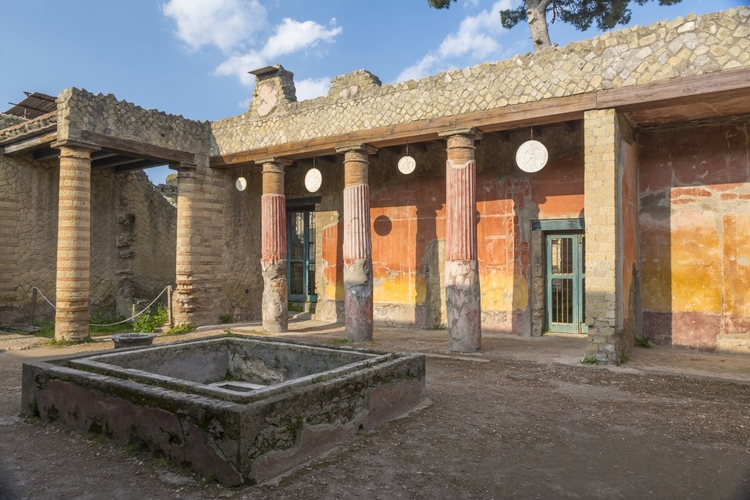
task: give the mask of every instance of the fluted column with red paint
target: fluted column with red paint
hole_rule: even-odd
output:
[[[287,259],[286,204],[284,189],[284,167],[292,162],[278,158],[268,158],[255,162],[263,165],[261,206],[262,218],[262,255],[261,262],[264,285],[262,300],[262,322],[264,331],[272,333],[288,332],[288,308]]]
[[[344,154],[345,187],[344,192],[344,224],[343,247],[345,302],[345,328],[347,339],[353,342],[372,341],[373,329],[373,287],[370,226],[370,196],[368,172],[369,166],[369,155],[375,154],[378,150],[366,145],[358,144],[345,147],[337,148],[337,152]]]
[[[91,153],[98,147],[67,143],[53,145],[60,148],[59,197],[57,249],[55,333],[55,341],[80,341],[89,336],[90,267],[90,241]]]
[[[445,132],[439,135],[447,138],[446,189],[446,235],[445,274],[447,325],[450,350],[454,352],[477,352],[481,347],[481,299],[477,257],[476,208],[476,167],[474,142],[482,133],[472,128]]]

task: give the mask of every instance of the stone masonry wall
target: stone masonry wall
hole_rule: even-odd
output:
[[[680,77],[750,66],[750,9],[744,6],[726,11],[697,17],[693,15],[643,27],[627,28],[562,47],[551,47],[538,53],[515,56],[511,59],[443,73],[420,80],[387,85],[364,85],[355,92],[344,92],[288,105],[287,111],[261,118],[251,112],[211,123],[213,138],[211,154],[216,155],[381,127],[498,108],[547,99],[666,80]]]
[[[618,184],[618,162],[621,145],[621,139],[618,115],[614,109],[586,111],[584,119],[585,164],[584,181],[586,252],[586,271],[585,300],[586,322],[589,328],[589,341],[587,345],[587,358],[607,362],[619,362],[622,349],[620,334],[622,315],[621,293],[622,289],[620,265],[622,261],[620,199],[621,193]]]
[[[0,113],[0,130],[16,125],[20,124],[26,121],[24,118],[13,115],[3,114],[5,113]]]
[[[110,316],[115,314],[116,297],[124,291],[117,287],[125,278],[129,278],[130,292],[135,298],[153,298],[165,285],[174,283],[175,210],[153,187],[142,171],[116,175],[109,170],[92,173],[91,301],[93,314],[100,313]],[[59,169],[57,160],[33,161],[30,156],[8,157],[0,155],[0,323],[24,322],[28,319],[32,286],[37,286],[54,304],[55,296],[56,251]],[[39,297],[37,305],[37,320],[52,319],[54,311]],[[125,222],[129,213],[133,218],[126,228]]]
[[[202,122],[186,119],[180,115],[170,115],[160,111],[145,109],[126,101],[119,101],[112,95],[93,94],[76,88],[69,88],[62,91],[57,99],[58,115],[58,140],[80,140],[80,132],[84,130],[179,151],[195,153],[205,153],[208,142],[209,127],[208,122]]]
[[[91,296],[92,310],[110,314],[116,310],[119,314],[129,316],[132,302],[139,299],[151,301],[168,285],[174,286],[175,271],[176,209],[155,189],[143,171],[116,173],[111,170],[93,172],[92,178],[91,259]],[[167,302],[164,294],[162,302]]]

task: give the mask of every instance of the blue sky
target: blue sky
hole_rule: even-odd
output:
[[[62,89],[73,86],[93,92],[109,93],[147,108],[155,108],[192,119],[215,120],[247,111],[254,80],[246,71],[278,62],[294,73],[299,100],[325,94],[331,77],[360,69],[368,69],[386,83],[433,74],[451,68],[461,68],[485,61],[495,61],[532,50],[528,28],[524,23],[510,30],[500,28],[498,10],[519,4],[519,0],[460,0],[447,10],[430,9],[424,0],[43,0],[0,0],[0,110],[4,110],[24,98],[23,91],[37,91],[56,96]],[[634,7],[630,25],[644,25],[694,12],[700,14],[743,5],[742,0],[685,0],[671,7],[660,7],[656,2]],[[552,41],[560,45],[598,35],[597,29],[581,32],[563,24],[553,24],[550,29]],[[147,170],[154,182],[161,182],[170,170],[163,167]]]

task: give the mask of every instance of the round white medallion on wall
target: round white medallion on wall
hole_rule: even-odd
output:
[[[398,163],[398,168],[401,173],[406,174],[411,174],[415,170],[416,166],[416,162],[413,157],[407,155],[401,158]]]
[[[239,191],[243,191],[245,190],[247,186],[247,182],[245,178],[243,177],[239,177],[236,181],[235,186],[236,184],[236,189]]]
[[[316,168],[312,168],[305,174],[305,186],[309,192],[317,192],[320,188],[322,184],[322,175],[320,171]]]
[[[516,162],[519,168],[525,172],[530,173],[535,173],[542,169],[546,164],[548,160],[548,152],[546,148],[541,142],[534,140],[530,140],[523,143],[518,149],[516,155]]]

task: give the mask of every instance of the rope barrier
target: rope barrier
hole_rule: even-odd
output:
[[[164,288],[156,298],[147,306],[142,310],[129,318],[123,320],[115,323],[107,324],[90,324],[87,326],[103,327],[116,325],[128,322],[134,319],[142,314],[148,310],[164,293],[166,291],[172,287],[169,285]],[[44,299],[49,305],[56,309],[56,305],[51,302],[37,287],[32,287],[31,291],[32,290],[36,290]]]

